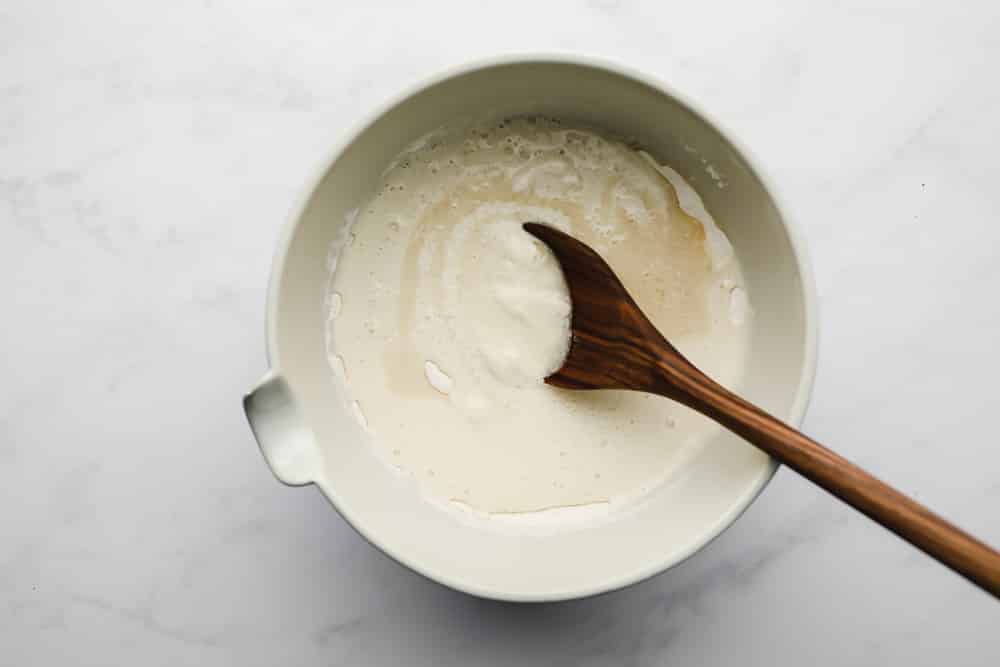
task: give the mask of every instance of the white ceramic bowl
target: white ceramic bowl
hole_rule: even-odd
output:
[[[293,485],[315,483],[356,531],[394,559],[442,584],[479,596],[516,601],[544,601],[577,598],[616,589],[664,571],[697,551],[734,521],[771,479],[777,464],[729,433],[720,433],[678,476],[633,506],[606,519],[559,530],[526,532],[490,529],[488,522],[466,522],[420,498],[412,482],[388,471],[349,412],[328,365],[324,336],[328,249],[349,211],[371,195],[387,163],[410,142],[445,123],[499,114],[542,114],[605,129],[610,134],[634,138],[649,152],[681,173],[699,192],[741,259],[754,312],[750,365],[741,391],[751,400],[794,425],[801,422],[814,376],[816,340],[816,298],[803,245],[782,215],[769,187],[748,156],[699,112],[664,85],[615,65],[574,58],[545,56],[494,60],[456,69],[398,98],[345,140],[311,186],[286,227],[274,261],[267,307],[267,348],[270,371],[244,401],[248,419],[268,463],[280,481]]]

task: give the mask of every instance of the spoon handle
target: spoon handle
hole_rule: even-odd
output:
[[[675,361],[659,364],[670,386],[669,392],[658,392],[680,401],[727,428],[861,512],[996,597],[1000,599],[1000,553],[932,512],[916,501],[876,478],[864,470],[724,388],[691,366],[680,369]]]

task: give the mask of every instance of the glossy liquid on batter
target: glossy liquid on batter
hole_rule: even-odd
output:
[[[331,366],[350,397],[351,408],[385,460],[418,480],[428,497],[448,505],[496,515],[604,504],[638,496],[668,478],[718,427],[683,407],[662,398],[629,392],[570,392],[543,385],[543,377],[559,367],[568,347],[570,304],[562,274],[547,248],[521,229],[522,222],[537,221],[558,227],[594,247],[609,263],[653,323],[698,366],[725,385],[736,387],[743,371],[750,314],[738,261],[696,194],[675,172],[617,141],[546,119],[521,119],[432,133],[403,153],[386,170],[378,193],[349,217],[344,234],[332,250],[328,343]]]

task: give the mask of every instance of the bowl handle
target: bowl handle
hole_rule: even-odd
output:
[[[266,461],[278,480],[290,486],[299,486],[314,482],[321,471],[321,458],[314,435],[305,424],[288,383],[277,371],[271,369],[244,398],[243,406],[251,428]]]

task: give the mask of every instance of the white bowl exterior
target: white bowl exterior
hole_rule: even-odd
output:
[[[749,369],[741,391],[751,400],[791,423],[799,424],[807,405],[815,369],[816,323],[814,286],[804,248],[779,211],[772,192],[743,151],[677,95],[642,76],[614,65],[573,58],[547,56],[498,60],[469,66],[441,77],[394,102],[347,141],[323,171],[287,227],[275,259],[268,303],[268,356],[272,368],[283,377],[315,439],[322,464],[312,477],[346,520],[375,545],[400,562],[448,586],[488,598],[525,601],[569,599],[612,590],[661,572],[691,555],[727,527],[748,506],[775,472],[775,463],[731,434],[721,432],[677,478],[611,519],[548,533],[521,534],[491,529],[476,521],[464,521],[420,498],[411,480],[393,474],[374,454],[370,442],[348,411],[326,361],[324,296],[328,279],[327,252],[347,213],[370,197],[386,164],[416,138],[444,124],[497,115],[545,114],[633,139],[656,157],[676,169],[697,189],[740,256],[755,313]]]

